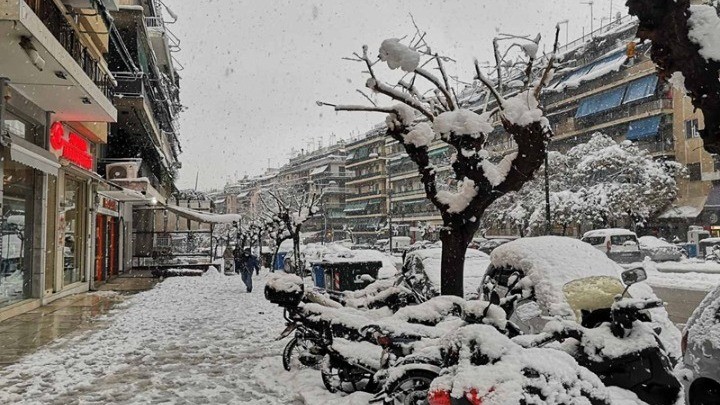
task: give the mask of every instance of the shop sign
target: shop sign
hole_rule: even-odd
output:
[[[102,196],[98,196],[99,198],[97,212],[102,215],[118,217],[119,215],[119,203],[115,200],[110,199]]]
[[[92,170],[93,164],[93,157],[90,151],[89,142],[77,134],[71,131],[65,131],[64,125],[60,122],[55,122],[52,126],[50,132],[50,150],[57,156],[65,159],[87,170]]]

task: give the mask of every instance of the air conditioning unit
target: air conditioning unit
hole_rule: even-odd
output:
[[[107,180],[132,179],[137,179],[139,174],[140,168],[140,162],[124,162],[120,163],[114,163],[106,165],[106,176]]]

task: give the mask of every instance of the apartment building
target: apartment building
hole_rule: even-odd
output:
[[[175,185],[176,174],[181,165],[178,159],[181,149],[178,139],[177,117],[182,108],[179,98],[179,78],[173,53],[179,48],[179,42],[166,25],[162,3],[155,0],[119,0],[118,9],[112,13],[113,23],[123,42],[113,42],[109,49],[108,64],[117,82],[113,100],[118,112],[117,124],[112,125],[107,147],[102,150],[102,165],[99,172],[112,182],[124,188],[138,192],[148,200],[158,204],[170,203],[173,193],[177,192]],[[152,254],[153,243],[147,239],[155,230],[152,224],[159,222],[152,219],[157,213],[147,207],[146,201],[138,201],[138,196],[130,196],[124,214],[124,227],[121,268],[132,268],[133,258],[147,257]]]
[[[345,166],[347,171],[354,175],[346,183],[348,190],[346,201],[343,211],[346,217],[346,226],[348,237],[358,244],[373,244],[377,239],[388,238],[388,185],[387,170],[388,158],[385,146],[386,139],[384,125],[379,125],[359,139],[346,144],[347,156]]]
[[[575,145],[588,141],[595,132],[602,132],[617,141],[631,141],[657,159],[675,160],[688,166],[689,178],[677,178],[679,189],[678,198],[667,210],[658,214],[644,231],[666,237],[676,236],[683,238],[689,225],[702,225],[709,227],[718,221],[713,215],[720,206],[720,189],[714,199],[712,182],[720,178],[714,159],[704,151],[697,130],[703,126],[700,112],[694,112],[688,97],[668,84],[660,82],[649,55],[650,43],[640,44],[635,41],[637,22],[627,16],[595,32],[585,41],[575,41],[560,50],[566,65],[542,94],[542,103],[555,134],[550,144],[550,150],[566,151]],[[489,139],[488,148],[500,154],[508,154],[517,147],[507,134],[497,132]]]
[[[3,157],[0,169],[3,179],[0,189],[2,200],[0,263],[0,320],[71,294],[89,290],[97,265],[107,272],[107,263],[96,260],[96,238],[103,237],[105,230],[96,231],[96,212],[118,213],[117,201],[100,199],[97,190],[108,185],[96,173],[98,166],[98,152],[108,140],[108,124],[116,121],[118,112],[111,101],[115,80],[105,58],[111,38],[116,39],[107,12],[119,9],[114,0],[92,1],[8,0],[0,3],[0,151]]]

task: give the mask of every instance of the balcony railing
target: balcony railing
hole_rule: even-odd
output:
[[[90,55],[88,50],[81,42],[74,28],[70,25],[60,9],[54,4],[52,0],[25,0],[26,3],[40,19],[48,29],[68,53],[109,100],[112,100],[113,94],[113,81],[97,61]]]
[[[385,191],[377,190],[372,190],[374,191],[370,191],[364,192],[351,194],[346,197],[350,198],[364,197],[371,196],[376,196],[383,195]]]

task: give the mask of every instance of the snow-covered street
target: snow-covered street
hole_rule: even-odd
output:
[[[186,404],[272,404],[337,403],[341,398],[326,392],[316,371],[286,372],[282,367],[280,354],[286,341],[274,341],[284,327],[281,308],[266,301],[262,293],[266,270],[254,278],[257,283],[252,293],[246,293],[240,277],[223,276],[212,270],[203,277],[170,277],[152,290],[135,295],[117,307],[108,316],[106,329],[76,334],[52,344],[0,371],[0,404],[146,404],[153,403]],[[368,394],[354,394],[357,403],[367,403]]]

